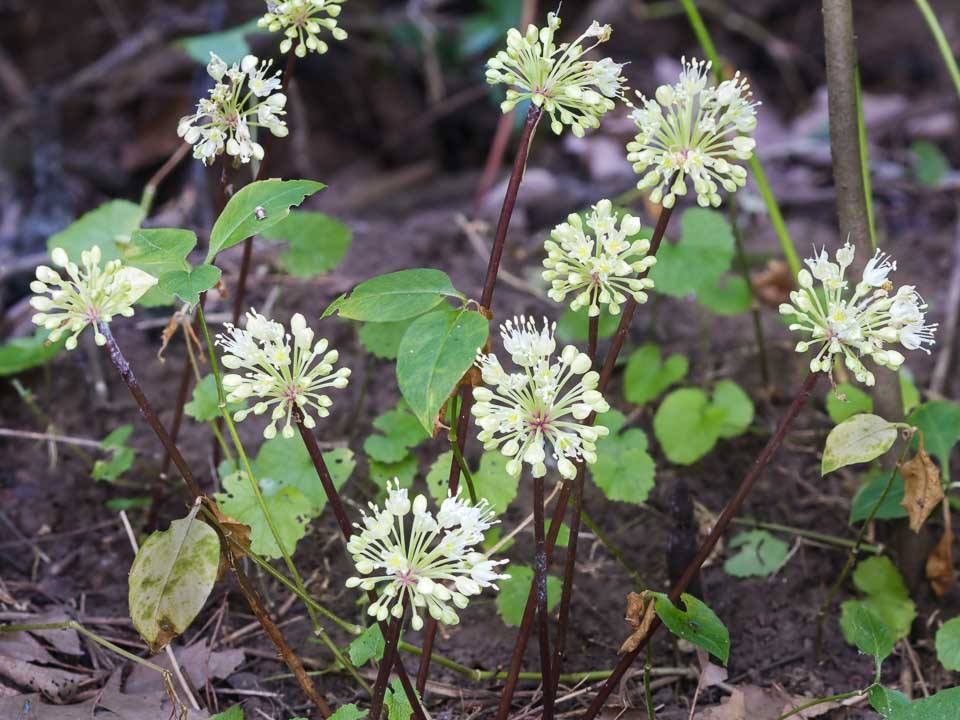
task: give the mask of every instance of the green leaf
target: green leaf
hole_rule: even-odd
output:
[[[629,402],[641,405],[653,400],[672,385],[682,380],[687,374],[689,366],[687,358],[678,354],[671,355],[664,363],[661,359],[661,352],[659,346],[653,343],[643,345],[632,353],[628,361],[623,380],[625,397]]]
[[[134,449],[129,448],[121,448],[112,452],[109,460],[96,460],[93,467],[91,475],[93,480],[98,481],[114,482],[132,467],[135,457]]]
[[[881,685],[874,685],[870,690],[868,695],[871,707],[881,714],[885,718],[889,719],[896,713],[904,711],[910,704],[910,700],[902,693],[898,691],[886,688]]]
[[[654,485],[655,464],[648,451],[648,438],[642,430],[634,428],[618,433],[626,418],[615,409],[598,416],[597,422],[610,428],[610,434],[597,440],[597,462],[587,466],[592,479],[609,500],[640,504],[645,502]]]
[[[184,412],[198,422],[207,422],[215,420],[220,417],[220,410],[215,378],[211,373],[202,379],[194,388],[192,398],[184,407]],[[240,408],[240,403],[231,403],[227,405],[228,412],[233,412]]]
[[[210,716],[209,720],[244,720],[244,712],[242,706],[236,705],[225,711]]]
[[[567,342],[586,342],[588,338],[588,329],[589,323],[588,308],[583,308],[575,312],[566,307],[557,323],[556,332],[557,337]],[[614,334],[619,324],[620,316],[611,315],[608,311],[606,306],[602,305],[598,325],[598,339],[604,339],[610,337]]]
[[[507,571],[509,578],[498,582],[500,589],[495,601],[498,613],[505,624],[512,627],[519,626],[534,577],[534,570],[528,566],[511,563]],[[560,599],[562,584],[559,579],[553,576],[547,576],[548,611],[552,611]]]
[[[488,335],[488,320],[478,312],[465,310],[442,310],[424,315],[412,324],[402,339],[398,355],[396,374],[400,390],[404,398],[427,432],[432,434],[441,407],[476,360],[477,351],[483,347]]]
[[[210,52],[215,53],[228,64],[239,63],[243,57],[251,52],[250,46],[246,39],[248,35],[267,32],[258,26],[258,20],[254,19],[240,25],[217,32],[209,33],[181,38],[175,41],[174,45],[183,49],[194,61],[206,65],[210,60]]]
[[[878,665],[892,653],[894,645],[894,641],[887,627],[873,611],[870,607],[860,603],[852,608],[849,615],[849,621],[853,643],[862,653],[874,656]]]
[[[681,601],[685,607],[684,611],[674,605],[665,593],[655,593],[655,611],[668,629],[676,636],[687,641],[708,652],[726,665],[729,657],[730,645],[729,634],[724,624],[707,605],[695,597],[685,593],[681,595]]]
[[[41,365],[56,356],[63,347],[65,341],[51,343],[47,340],[49,332],[43,329],[38,329],[33,336],[13,339],[0,345],[0,377],[12,376]]]
[[[747,281],[739,275],[727,275],[719,279],[715,285],[706,285],[697,290],[697,299],[700,304],[715,314],[725,316],[732,316],[744,313],[750,310],[753,300],[753,295]]]
[[[857,414],[868,414],[873,412],[873,401],[870,395],[851,383],[842,383],[828,391],[826,398],[826,409],[833,422],[838,424]]]
[[[361,666],[370,660],[379,660],[383,655],[385,648],[385,640],[377,623],[368,627],[350,643],[348,650],[350,661],[356,666]]]
[[[129,610],[132,621],[138,632],[155,654],[175,637],[182,634],[201,610],[215,583],[220,559],[220,544],[216,532],[208,525],[196,519],[196,507],[187,518],[173,521],[168,530],[151,533],[137,553],[129,574]]]
[[[914,701],[904,705],[905,695],[898,698],[886,720],[952,720],[960,716],[960,686],[940,691],[931,697]]]
[[[909,423],[919,428],[923,434],[925,450],[931,455],[935,456],[939,463],[944,485],[948,485],[950,481],[950,458],[953,447],[960,441],[960,404],[947,400],[926,402],[914,410],[907,419]]]
[[[197,243],[196,235],[192,231],[168,228],[162,229],[137,229],[131,234],[130,243],[123,247],[122,258],[125,264],[142,270],[155,277],[159,278],[166,273],[174,271],[190,271],[190,266],[186,259]],[[154,285],[138,302],[147,307],[171,305],[174,301],[173,295]]]
[[[368,457],[378,462],[387,464],[400,462],[409,452],[402,442],[392,437],[380,435],[372,435],[367,437],[363,444],[363,448]]]
[[[251,549],[259,555],[273,559],[282,557],[282,552],[257,501],[246,473],[237,471],[222,477],[223,492],[215,494],[215,499],[224,513],[251,528]],[[292,555],[297,544],[305,535],[307,524],[316,513],[310,499],[296,487],[285,484],[271,477],[263,477],[258,480],[260,490],[269,513],[274,522],[285,550]]]
[[[261,233],[264,238],[288,242],[290,248],[279,257],[280,263],[287,272],[295,277],[310,278],[323,274],[335,268],[342,260],[350,246],[352,239],[352,232],[347,225],[323,213],[306,211],[294,210],[287,217]]]
[[[740,387],[730,380],[723,380],[716,384],[712,400],[699,388],[685,388],[673,391],[662,402],[654,417],[654,432],[666,455],[672,462],[680,464],[691,464],[709,452],[720,438],[730,438],[743,433],[752,421],[754,412],[752,401]]]
[[[519,477],[510,476],[506,471],[507,458],[496,452],[484,452],[481,457],[479,468],[472,473],[475,488],[478,498],[485,498],[498,516],[503,514],[516,497],[519,489]],[[439,504],[448,496],[448,482],[451,463],[454,459],[453,451],[448,450],[438,456],[427,473],[426,482],[431,495]],[[460,487],[462,496],[468,497],[466,483],[461,473]]]
[[[411,455],[407,455],[397,463],[381,463],[371,459],[368,464],[369,480],[384,492],[388,483],[397,477],[401,488],[410,488],[413,484],[417,470],[417,459]]]
[[[873,508],[881,497],[890,477],[890,471],[876,468],[869,471],[864,478],[864,483],[859,489],[852,502],[849,524],[862,521],[868,518]],[[904,496],[904,485],[902,477],[897,472],[890,490],[876,514],[876,519],[895,519],[908,517],[908,513],[901,504]]]
[[[406,695],[399,678],[394,678],[387,689],[384,700],[384,707],[386,711],[388,720],[409,720],[413,714],[413,709]],[[419,693],[417,696],[419,701]]]
[[[743,434],[754,419],[754,406],[748,395],[734,382],[730,380],[721,380],[716,385],[713,392],[712,407],[724,410],[724,417],[718,433],[720,438],[729,439]]]
[[[724,216],[717,211],[693,207],[684,212],[681,219],[681,241],[676,244],[664,242],[657,253],[657,264],[651,269],[650,276],[654,281],[657,292],[681,298],[693,293],[698,293],[706,287],[708,294],[715,287],[722,276],[729,270],[734,252],[734,238],[729,224]]]
[[[252,182],[245,186],[232,196],[213,226],[206,263],[210,263],[217,254],[243,241],[247,238],[265,231],[287,217],[292,206],[299,206],[305,198],[325,188],[324,184],[309,180],[288,180],[271,179]]]
[[[356,705],[352,703],[342,706],[337,709],[330,718],[330,720],[360,720],[369,716],[369,710],[359,710]]]
[[[914,409],[920,405],[920,394],[911,371],[905,365],[900,368],[898,375],[903,405],[904,415],[909,415]]]
[[[165,273],[159,279],[157,287],[162,291],[178,297],[183,301],[193,306],[199,302],[200,293],[204,292],[215,286],[221,277],[221,270],[213,265],[203,264],[186,271],[178,270]]]
[[[133,426],[130,424],[124,424],[117,427],[101,440],[101,446],[105,449],[120,449],[124,447],[133,431]]]
[[[948,671],[960,671],[960,615],[943,624],[936,634],[935,642],[938,660]]]
[[[416,318],[394,322],[367,322],[362,324],[359,331],[359,340],[366,350],[376,357],[383,359],[396,359],[402,337],[411,324]]]
[[[444,297],[464,298],[453,286],[448,275],[440,270],[425,268],[398,271],[378,276],[359,284],[350,292],[339,297],[323,312],[322,319],[336,312],[348,319],[377,322],[393,322],[410,319],[423,314],[443,301]]]
[[[914,603],[910,600],[906,586],[900,574],[889,559],[885,557],[871,557],[858,564],[853,575],[853,584],[865,597],[859,600],[850,600],[842,603],[840,625],[847,643],[855,644],[857,630],[855,618],[859,607],[866,607],[884,624],[895,642],[907,636],[916,614]]]
[[[255,460],[251,463],[254,474],[262,483],[265,478],[278,482],[281,487],[292,487],[298,489],[310,503],[310,517],[319,515],[326,507],[327,499],[312,461],[300,437],[288,438],[278,436],[263,443]],[[330,473],[334,486],[339,490],[346,482],[357,465],[353,453],[349,448],[336,448],[322,453],[324,461]]]
[[[825,475],[835,470],[852,464],[868,462],[881,456],[891,448],[897,437],[898,427],[883,418],[872,414],[863,413],[852,416],[832,429],[826,440],[821,465],[821,474]]]
[[[941,150],[933,143],[923,140],[918,140],[911,144],[911,150],[915,157],[914,171],[915,177],[920,184],[929,187],[936,186],[945,174],[949,171],[950,167],[948,160]]]
[[[724,570],[734,577],[768,576],[780,569],[786,560],[789,548],[788,544],[765,530],[754,530],[740,533],[729,542],[730,550],[739,549],[738,553],[728,558],[724,564]]]
[[[395,409],[386,412],[374,419],[373,426],[389,437],[394,439],[406,448],[412,448],[430,437],[425,431],[415,416],[404,406],[399,406]]]
[[[70,259],[79,262],[81,252],[95,246],[100,246],[103,264],[121,257],[120,245],[128,241],[132,232],[139,227],[145,216],[139,205],[123,200],[112,200],[84,214],[77,220],[47,240],[48,252],[58,247],[63,248]]]
[[[112,498],[106,501],[105,507],[114,512],[118,512],[122,510],[127,511],[149,507],[152,502],[152,498],[148,496],[142,496],[140,497],[126,497]]]

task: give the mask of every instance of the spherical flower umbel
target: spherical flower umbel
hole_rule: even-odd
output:
[[[224,152],[244,164],[254,158],[262,161],[265,151],[250,128],[264,128],[277,137],[285,137],[289,132],[283,119],[287,97],[280,91],[282,83],[279,71],[271,75],[272,60],[262,61],[252,55],[245,56],[240,63],[229,66],[215,54],[211,52],[211,60],[207,67],[208,73],[217,83],[209,92],[209,98],[202,98],[197,104],[197,112],[181,118],[177,131],[178,135],[194,146],[194,157],[209,166]]]
[[[510,374],[504,370],[495,354],[477,354],[483,382],[489,387],[476,387],[473,392],[475,403],[472,409],[481,430],[478,436],[488,450],[499,448],[501,453],[511,458],[505,469],[511,476],[519,476],[523,462],[531,465],[534,476],[541,477],[546,473],[546,444],[550,444],[560,475],[571,479],[577,474],[574,462],[581,459],[591,464],[596,461],[596,440],[609,432],[606,427],[579,423],[592,413],[606,412],[610,407],[596,388],[600,377],[591,368],[590,358],[572,345],[566,346],[554,362],[553,356],[556,346],[553,333],[555,328],[544,319],[543,330],[538,330],[534,320],[521,316],[500,326],[504,347],[522,371]]]
[[[790,294],[790,303],[780,304],[781,314],[796,316],[797,322],[789,326],[791,330],[810,334],[810,339],[799,342],[796,347],[797,352],[817,351],[810,363],[810,370],[831,373],[834,355],[842,356],[847,367],[859,382],[872,386],[875,381],[874,375],[863,364],[861,357],[869,357],[879,365],[896,371],[905,360],[899,351],[884,346],[898,343],[907,350],[921,349],[929,353],[925,345],[932,345],[937,324],[925,324],[926,305],[913,286],[902,286],[895,292],[887,275],[896,269],[896,262],[879,250],[866,264],[861,279],[850,294],[845,274],[854,259],[855,249],[849,242],[836,252],[836,263],[830,261],[825,249],[813,258],[805,260],[810,270],[802,269],[798,275],[799,289]],[[819,281],[822,288],[822,296],[814,287],[814,280]]]
[[[234,414],[234,421],[243,421],[249,414],[262,415],[272,406],[271,419],[263,434],[267,440],[276,436],[278,422],[284,420],[282,435],[286,438],[294,437],[293,414],[295,408],[301,413],[305,427],[314,428],[316,423],[310,411],[321,417],[328,417],[332,400],[320,391],[327,387],[346,388],[351,372],[349,368],[332,369],[340,354],[335,350],[328,350],[328,340],[321,339],[314,343],[314,332],[306,324],[304,317],[298,313],[292,317],[289,334],[280,323],[268,319],[252,309],[247,313],[245,330],[227,323],[225,332],[217,335],[217,342],[224,350],[223,365],[232,370],[246,370],[244,374],[234,373],[223,376],[228,402],[255,400],[253,407],[240,410]]]
[[[412,628],[419,631],[424,624],[419,611],[425,609],[434,619],[447,625],[457,624],[459,620],[456,610],[466,608],[470,596],[479,595],[484,587],[496,587],[495,582],[510,576],[497,573],[497,567],[507,561],[495,561],[474,550],[488,529],[498,521],[484,499],[474,506],[457,494],[446,498],[435,515],[428,510],[427,498],[420,494],[411,502],[406,489],[401,489],[397,480],[388,487],[388,496],[383,508],[370,503],[371,515],[365,515],[347,544],[359,574],[346,580],[346,586],[372,590],[381,585],[380,596],[367,610],[381,622],[389,616],[402,617],[405,602],[412,611]]]
[[[626,213],[619,221],[609,200],[604,199],[597,203],[585,222],[579,214],[572,214],[552,231],[550,240],[546,241],[543,278],[551,283],[550,298],[557,302],[563,302],[568,293],[576,293],[570,307],[573,312],[587,306],[589,317],[600,315],[600,305],[606,305],[611,314],[616,315],[629,294],[639,303],[647,302],[647,290],[654,286],[652,279],[632,277],[638,273],[644,273],[656,263],[656,256],[646,256],[650,243],[645,239],[630,240],[640,231],[640,219]]]
[[[51,253],[52,262],[66,271],[67,279],[49,267],[41,265],[36,269],[36,279],[29,285],[34,295],[29,302],[38,312],[31,321],[50,330],[49,340],[54,343],[65,334],[69,334],[65,344],[68,351],[76,348],[78,335],[89,325],[93,327],[97,345],[103,346],[107,340],[98,326],[100,322],[109,323],[114,315],[129,317],[134,314],[133,305],[157,282],[157,278],[137,268],[124,266],[119,259],[111,260],[101,269],[102,253],[97,245],[81,253],[81,267],[70,261],[64,249],[55,247]]]
[[[280,51],[285,54],[293,48],[297,57],[305,57],[308,51],[323,54],[327,52],[330,46],[318,36],[324,29],[330,32],[332,37],[337,40],[347,39],[347,32],[338,26],[337,18],[340,14],[344,0],[286,0],[282,2],[267,1],[268,12],[258,20],[258,26],[273,32],[282,32],[285,36],[280,45]]]
[[[507,48],[488,61],[486,75],[489,84],[503,83],[510,86],[500,107],[505,114],[523,100],[527,99],[550,115],[552,132],[560,134],[564,125],[569,125],[576,136],[583,136],[585,129],[599,126],[599,118],[614,107],[614,99],[622,97],[622,89],[625,79],[621,74],[622,65],[607,58],[596,61],[583,59],[586,54],[610,38],[612,29],[595,21],[574,43],[554,45],[554,35],[562,23],[556,13],[549,13],[546,27],[529,26],[524,35],[512,28],[507,34]]]
[[[688,63],[684,57],[682,71],[678,83],[658,87],[654,98],[648,98],[637,92],[641,104],[630,114],[640,131],[627,146],[628,158],[637,174],[646,173],[638,183],[639,190],[653,188],[650,199],[666,208],[672,207],[677,197],[688,193],[687,179],[691,180],[699,204],[704,207],[721,205],[720,187],[731,193],[745,184],[747,173],[735,160],[749,160],[756,144],[751,136],[756,126],[756,108],[759,103],[752,102],[748,83],[739,73],[715,86],[710,79],[710,63],[693,59]]]

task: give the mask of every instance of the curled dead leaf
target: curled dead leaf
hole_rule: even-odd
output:
[[[246,556],[251,544],[251,528],[247,525],[221,511],[216,503],[212,498],[204,496],[202,500],[203,504],[215,516],[217,525],[227,541],[227,548],[237,559]]]
[[[757,298],[762,302],[772,307],[776,307],[780,304],[788,301],[790,291],[794,289],[793,276],[786,262],[776,259],[769,261],[765,269],[751,274],[750,282]]]
[[[901,504],[908,513],[910,528],[917,533],[931,513],[944,496],[939,469],[926,452],[921,437],[917,455],[901,465],[900,471],[904,481],[905,492]]]
[[[630,592],[627,597],[627,605],[624,619],[635,629],[632,633],[623,643],[618,652],[622,654],[630,653],[638,648],[647,635],[656,615],[652,596],[646,590],[641,593]]]
[[[950,513],[945,510],[944,515],[945,524],[943,536],[928,557],[926,564],[926,575],[937,597],[943,597],[956,581],[957,577],[954,569],[952,555],[952,546],[953,536]]]

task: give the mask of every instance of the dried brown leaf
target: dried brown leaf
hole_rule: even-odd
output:
[[[764,270],[751,274],[750,281],[757,298],[762,302],[772,307],[777,307],[781,304],[788,301],[790,292],[794,287],[793,276],[786,262],[779,260],[770,260]]]
[[[813,698],[792,695],[777,687],[763,688],[752,685],[736,687],[728,699],[721,704],[704,708],[695,715],[695,720],[774,720],[808,702]],[[834,702],[822,703],[795,714],[794,718],[807,720],[818,717],[840,706]]]
[[[952,547],[953,533],[950,524],[950,513],[945,511],[945,531],[941,539],[928,557],[926,564],[926,577],[930,582],[933,590],[938,597],[943,597],[956,581],[957,577],[954,569],[952,555]]]
[[[901,465],[900,471],[904,481],[905,493],[901,504],[908,512],[910,528],[917,533],[931,513],[944,496],[939,469],[926,452],[921,439],[917,455]]]
[[[630,592],[627,597],[627,604],[625,616],[626,621],[634,628],[634,632],[624,641],[619,650],[620,655],[635,651],[647,635],[655,617],[655,612],[653,598],[647,590],[640,593]]]

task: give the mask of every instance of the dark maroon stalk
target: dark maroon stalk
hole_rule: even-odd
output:
[[[503,720],[507,719],[521,668],[523,658],[532,628],[535,606],[535,592],[531,586],[520,627],[511,657],[509,672],[500,700],[496,720]],[[637,303],[634,298],[630,297],[624,307],[618,328],[606,356],[598,384],[598,390],[604,392],[612,376],[617,357],[624,344]],[[566,512],[573,483],[564,482],[554,510],[554,518],[546,542],[546,551],[548,562],[553,550],[560,524]],[[652,237],[648,255],[656,255],[661,244],[673,209],[662,208]],[[592,424],[596,416],[591,415],[586,424]],[[637,277],[646,277],[646,272]],[[563,590],[569,593],[569,588]]]
[[[353,533],[353,528],[346,514],[343,504],[314,435],[303,423],[301,412],[297,409],[294,415],[296,424],[316,470],[328,500],[333,509],[344,540],[348,542]],[[419,702],[416,692],[399,654],[395,653],[389,660],[385,654],[381,662],[381,673],[392,664],[397,673],[416,718],[422,720],[425,716]],[[384,638],[388,637],[389,629],[384,621],[380,625]],[[371,603],[377,599],[375,592],[371,590],[367,594]]]
[[[183,478],[194,500],[201,498],[203,494],[181,453],[157,417],[107,324],[101,321],[97,326],[106,339],[106,348],[112,362],[134,398],[143,416],[156,434]],[[305,694],[317,707],[325,718],[332,714],[329,705],[319,693],[305,670],[302,662],[285,639],[282,632],[266,611],[258,595],[247,577],[235,560],[233,554],[228,552],[228,559],[240,586],[241,591],[265,632],[277,648],[284,661],[297,680]]]
[[[554,706],[554,688],[552,680],[549,633],[549,621],[547,591],[547,561],[545,545],[544,480],[542,475],[533,477],[533,506],[535,545],[535,579],[537,610],[539,643],[543,696],[543,720],[553,720]]]
[[[597,353],[598,338],[599,330],[599,315],[589,317],[588,324],[588,354],[592,361],[595,362]]]
[[[165,452],[158,476],[153,482],[151,502],[146,523],[147,530],[151,531],[156,528],[159,512],[159,507],[163,499],[167,477],[169,471],[171,458],[170,454]],[[183,366],[177,394],[174,417],[169,432],[172,443],[176,443],[182,422],[183,412],[186,402],[192,376],[191,366],[188,358]],[[189,336],[186,341],[190,341]]]
[[[484,309],[489,309],[492,298],[506,239],[507,232],[526,164],[533,135],[541,114],[541,109],[531,104],[526,117],[498,222],[481,296],[480,304]],[[425,687],[430,665],[437,624],[431,617],[427,622],[424,638],[423,652],[418,671],[417,686],[421,694]],[[473,398],[468,387],[461,394],[461,406],[457,422],[457,445],[463,456]],[[458,490],[460,473],[459,464],[454,456],[451,461],[451,468],[449,478],[449,490],[454,493]]]
[[[676,604],[690,583],[694,579],[750,493],[760,476],[782,443],[790,427],[805,404],[819,377],[819,373],[809,373],[776,430],[741,483],[735,495],[727,504],[715,523],[711,532],[680,579],[670,592],[670,600]],[[581,720],[592,720],[602,708],[606,700],[643,649],[660,624],[659,618],[655,618],[646,635],[633,651],[624,655],[609,678],[604,683]]]
[[[382,713],[384,699],[387,683],[389,679],[391,666],[398,655],[398,645],[406,612],[406,599],[404,599],[402,607],[404,613],[398,618],[393,618],[385,635],[385,648],[383,657],[373,689],[369,717],[373,720],[379,720]]]

